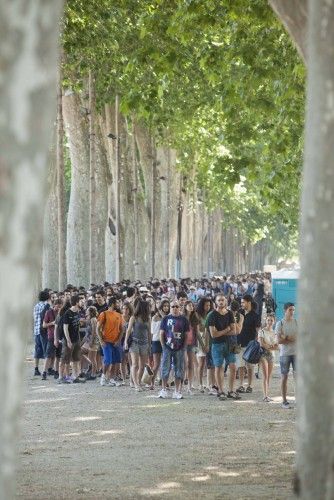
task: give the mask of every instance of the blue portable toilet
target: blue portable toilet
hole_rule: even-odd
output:
[[[277,271],[272,272],[272,295],[277,305],[276,316],[278,319],[282,319],[284,315],[284,304],[288,302],[293,302],[296,306],[296,318],[297,316],[297,307],[296,303],[297,299],[297,288],[299,275],[299,271],[286,269],[282,269]]]

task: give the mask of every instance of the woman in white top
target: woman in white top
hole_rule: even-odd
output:
[[[154,384],[157,373],[160,367],[162,351],[162,348],[160,340],[160,325],[161,321],[165,316],[169,314],[170,310],[170,305],[169,300],[163,299],[160,303],[159,308],[157,312],[153,317],[151,321],[151,325],[152,343],[151,350],[153,357],[153,374],[150,389],[154,389]]]
[[[266,318],[266,324],[264,328],[260,330],[258,336],[258,340],[261,346],[264,350],[263,354],[260,360],[260,365],[262,369],[263,375],[263,401],[268,402],[273,400],[268,396],[269,386],[270,381],[273,369],[274,362],[274,358],[273,351],[278,350],[278,345],[275,338],[275,333],[273,327],[275,320],[275,316],[272,314],[268,314]]]

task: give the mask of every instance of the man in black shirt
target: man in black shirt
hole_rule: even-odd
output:
[[[64,314],[63,326],[64,334],[62,354],[62,363],[67,364],[72,361],[73,369],[73,383],[77,383],[84,380],[79,379],[81,353],[79,329],[80,327],[79,302],[79,295],[75,295],[71,297],[71,306]]]
[[[95,301],[97,301],[93,304],[96,308],[98,312],[98,316],[101,312],[107,311],[108,310],[108,306],[105,299],[105,292],[102,290],[100,290],[95,293]]]
[[[242,392],[252,393],[253,365],[246,363],[245,362],[242,357],[245,349],[250,341],[255,340],[259,329],[261,325],[259,315],[255,312],[253,304],[253,299],[251,295],[245,294],[241,300],[241,305],[244,311],[244,319],[242,328],[238,338],[238,342],[242,348],[239,357],[239,362],[240,372],[239,376],[240,380],[240,386],[237,390],[238,393]],[[243,387],[243,383],[245,374],[245,366],[247,367],[248,381],[248,385],[246,389]]]
[[[218,294],[215,299],[216,309],[208,314],[207,323],[209,329],[212,343],[211,348],[212,357],[215,368],[215,376],[218,389],[218,396],[220,400],[226,400],[227,397],[233,399],[240,399],[240,397],[233,389],[235,379],[236,371],[235,363],[236,359],[235,354],[230,351],[229,347],[228,336],[236,335],[235,319],[233,313],[227,309],[227,300],[223,294]],[[224,360],[230,366],[229,389],[227,396],[224,392]]]

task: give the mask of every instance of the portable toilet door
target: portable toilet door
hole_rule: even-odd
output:
[[[277,305],[276,314],[277,319],[282,319],[284,315],[284,304],[288,302],[293,302],[296,307],[298,281],[299,275],[299,271],[283,269],[278,271],[274,271],[272,274],[272,294],[275,301]],[[296,308],[296,318],[297,316],[297,306]]]

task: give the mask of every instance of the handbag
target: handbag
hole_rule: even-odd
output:
[[[248,343],[248,344],[242,356],[244,361],[250,364],[258,364],[262,355],[264,351],[260,344],[257,340],[253,340]]]
[[[141,381],[142,384],[150,384],[152,379],[153,373],[153,372],[149,365],[146,364],[144,370],[143,375]]]

